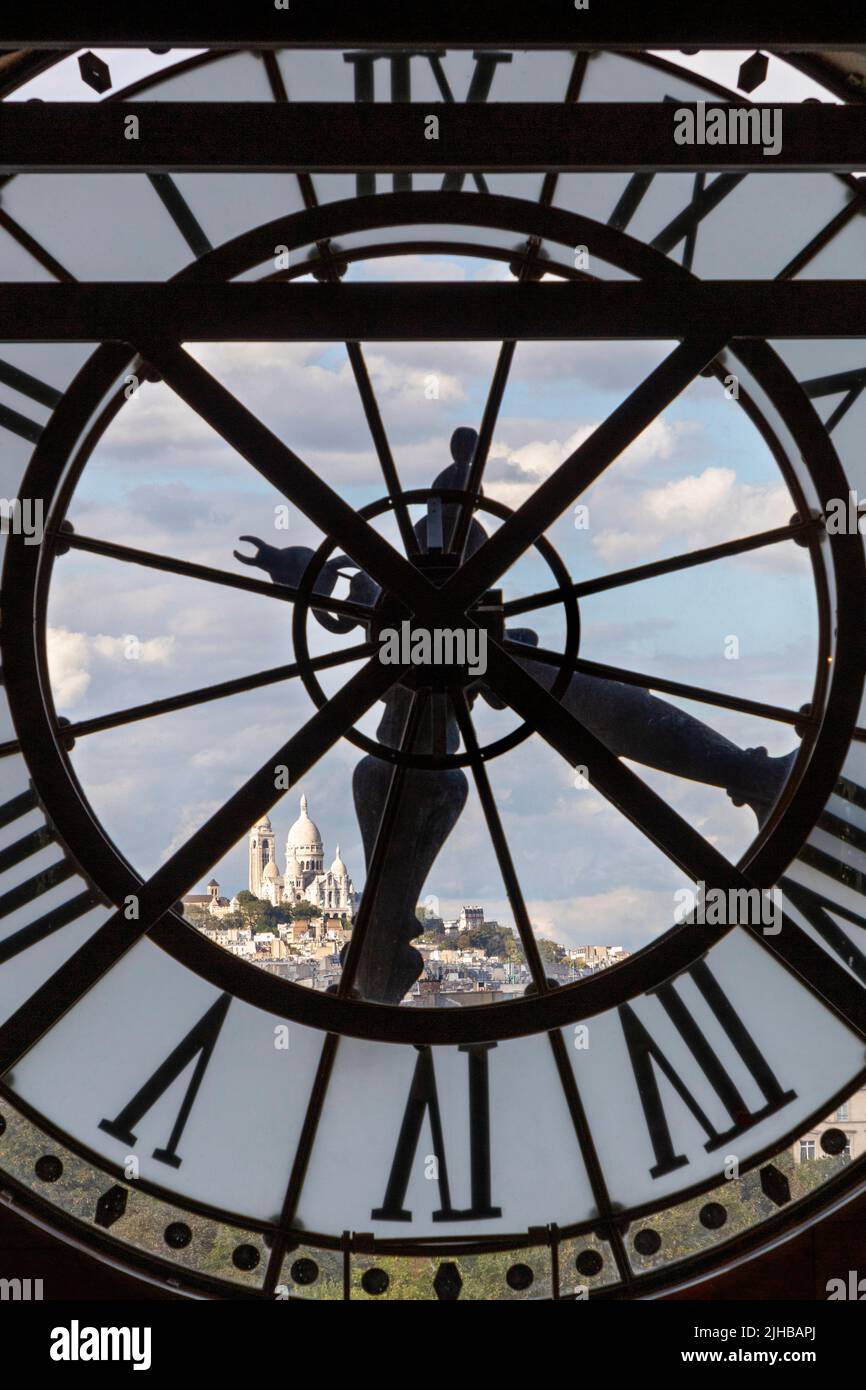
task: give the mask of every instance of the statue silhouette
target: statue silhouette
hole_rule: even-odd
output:
[[[615,755],[691,780],[723,788],[737,805],[749,805],[763,826],[784,785],[797,752],[771,758],[764,747],[742,749],[694,717],[642,688],[575,672],[559,702]],[[424,930],[414,913],[426,879],[441,849],[459,819],[467,798],[469,784],[461,768],[429,769],[407,767],[399,812],[389,845],[390,867],[381,875],[355,980],[363,999],[398,1004],[423,971],[423,958],[410,942]],[[362,835],[368,872],[392,773],[392,763],[370,755],[358,762],[353,779],[354,803]],[[256,538],[241,537],[257,549],[253,558],[234,552],[238,561],[265,569],[275,583],[298,585],[315,552],[304,547],[277,549]],[[444,701],[428,700],[408,753],[457,752],[461,740],[453,711],[443,712]],[[341,574],[350,578],[349,599],[374,608],[381,588],[348,557],[340,555],[325,563],[312,591],[329,597]],[[478,437],[474,429],[458,428],[451,439],[452,463],[435,478],[433,489],[465,490]],[[413,695],[410,685],[396,684],[386,696],[377,738],[387,747],[399,748],[403,740]],[[413,526],[422,555],[428,554],[432,527],[439,547],[454,532],[460,505],[444,502]],[[530,628],[505,629],[506,639],[525,646],[527,654],[514,657],[546,690],[554,684],[557,668],[531,656],[539,638]],[[315,619],[330,632],[343,634],[363,625],[369,636],[373,625],[313,608]],[[488,538],[483,525],[471,519],[465,554],[472,555]],[[466,689],[470,703],[480,695],[494,708],[503,708],[502,702],[479,681]]]

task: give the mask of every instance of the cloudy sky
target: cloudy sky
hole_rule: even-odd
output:
[[[280,602],[74,552],[59,562],[50,607],[52,673],[59,710],[76,720],[291,661],[289,614]],[[804,552],[790,544],[582,600],[582,653],[588,658],[795,707],[808,698],[816,618]],[[791,500],[757,434],[716,383],[700,380],[664,413],[584,496],[589,526],[578,529],[569,513],[548,534],[577,579],[784,523],[792,513]],[[322,538],[294,507],[288,535],[275,528],[282,499],[162,385],[147,387],[123,409],[89,463],[71,511],[76,531],[242,573],[231,553],[240,535],[256,535],[274,545],[313,545]],[[665,860],[591,790],[575,788],[572,771],[536,737],[490,769],[532,916],[541,929],[566,941],[590,938],[631,944],[664,925],[678,876]],[[312,711],[305,692],[293,682],[79,740],[74,764],[95,807],[142,873],[153,871]],[[491,452],[487,489],[489,496],[516,508],[669,350],[670,345],[521,346]],[[360,506],[381,494],[376,462],[342,345],[205,345],[194,355],[349,500]],[[449,435],[457,424],[477,424],[496,349],[491,345],[372,346],[367,357],[404,486],[423,486],[446,464]],[[504,892],[474,793],[426,888],[448,914],[470,901],[509,921]],[[358,752],[343,743],[302,781],[331,857],[337,841],[359,886],[364,865],[349,787]],[[751,811],[735,809],[723,794],[659,774],[646,775],[729,856],[743,852],[755,827]],[[743,746],[765,745],[778,754],[794,746],[788,729],[713,709],[700,716]],[[518,563],[503,582],[508,598],[548,588],[553,582],[538,558]],[[215,870],[227,892],[245,886],[245,853],[242,845]],[[548,646],[563,639],[560,609],[525,616]],[[272,817],[281,842],[295,813],[299,787]],[[479,726],[492,738],[514,721],[478,706]],[[335,638],[314,626],[313,649],[323,651],[358,640]],[[427,400],[425,382],[440,374],[440,399]],[[346,678],[342,671],[322,679],[330,691]],[[739,659],[726,658],[731,636],[739,641]]]
[[[74,552],[58,562],[49,606],[51,671],[58,710],[74,721],[292,661],[289,609],[278,601]],[[815,658],[816,610],[805,552],[789,544],[581,600],[583,657],[796,708],[809,698]],[[786,523],[795,508],[764,443],[717,382],[698,379],[582,497],[590,524],[579,530],[569,512],[548,533],[576,580]],[[256,535],[275,545],[317,545],[322,537],[294,506],[289,534],[276,528],[282,498],[163,385],[145,385],[117,416],[92,456],[69,512],[78,532],[249,575],[231,555],[242,534]],[[573,772],[536,736],[489,769],[531,916],[540,931],[569,944],[606,941],[634,949],[670,925],[680,874],[593,790],[575,787]],[[84,788],[121,849],[144,875],[152,872],[311,715],[313,706],[298,682],[288,683],[80,740],[72,757]],[[673,343],[520,344],[491,450],[485,485],[488,496],[516,509],[672,349]],[[379,470],[343,344],[203,344],[192,354],[356,507],[382,496]],[[423,487],[449,462],[448,439],[456,425],[478,426],[496,357],[496,343],[370,344],[366,358],[403,485]],[[464,903],[483,903],[489,917],[512,920],[474,789],[466,808],[423,890],[450,916]],[[343,741],[289,793],[273,814],[280,855],[302,789],[325,838],[328,863],[338,842],[357,888],[363,885],[363,857],[351,793],[351,772],[361,754]],[[731,858],[743,853],[756,831],[752,812],[734,807],[724,793],[646,769],[637,770]],[[350,279],[488,280],[508,277],[500,263],[443,256],[354,264]],[[788,727],[703,706],[687,708],[740,745],[784,754],[797,744]],[[522,559],[502,581],[507,598],[528,594],[554,583],[539,557]],[[761,100],[800,99],[815,89],[773,60]],[[228,895],[247,885],[244,841],[213,868]],[[562,641],[561,610],[552,607],[520,618],[550,647]],[[722,82],[733,82],[742,54],[696,58],[692,66]],[[145,70],[151,57],[110,53],[116,88]],[[58,70],[37,80],[45,99],[88,94]],[[515,721],[477,704],[479,735],[495,738]],[[335,638],[313,625],[312,650],[324,652],[359,640]],[[347,666],[321,680],[331,692],[356,668]]]

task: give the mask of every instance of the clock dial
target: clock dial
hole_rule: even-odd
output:
[[[860,344],[830,338],[772,344],[694,329],[682,342],[581,343],[509,341],[396,342],[250,343],[174,341],[157,322],[135,343],[4,345],[0,360],[3,488],[24,503],[5,534],[0,853],[0,1166],[22,1202],[103,1250],[210,1292],[282,1298],[529,1298],[636,1295],[683,1279],[796,1226],[860,1178],[843,1130],[823,1122],[866,1082],[862,604],[866,595],[857,498],[866,376]],[[337,175],[74,175],[15,175],[4,182],[0,270],[7,279],[174,280],[201,288],[242,280],[296,282],[654,279],[839,277],[857,274],[859,184],[833,174],[377,174],[361,169]],[[145,77],[106,100],[401,101],[693,101],[732,94],[648,55],[480,52],[200,54]],[[824,1158],[795,1163],[797,1140],[818,1124]],[[829,524],[838,500],[853,508],[854,527]]]

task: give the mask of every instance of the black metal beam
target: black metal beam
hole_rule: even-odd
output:
[[[284,103],[230,102],[16,103],[4,104],[0,129],[0,172],[121,172],[290,171],[310,173],[525,171],[787,171],[798,168],[858,173],[866,162],[866,105],[822,103],[733,104],[709,103],[350,102]],[[726,144],[699,138],[707,129],[699,104],[709,113],[721,108],[744,124],[725,131]],[[682,133],[684,109],[697,114],[694,143],[678,143],[674,133]],[[432,116],[438,119],[438,138],[430,138]]]
[[[413,283],[293,285],[244,283],[209,285],[146,282],[51,284],[34,283],[0,284],[0,341],[138,342],[151,338],[156,323],[163,338],[175,341],[340,341],[652,339],[673,340],[695,332],[742,338],[866,337],[866,283],[859,281],[673,281],[516,284]]]
[[[281,9],[272,3],[238,6],[203,6],[196,0],[174,0],[170,6],[146,6],[128,11],[105,5],[101,0],[76,0],[74,7],[33,6],[32,0],[5,0],[2,42],[13,47],[76,49],[83,46],[135,47],[142,44],[205,47],[370,47],[381,49],[410,45],[470,47],[492,45],[534,48],[579,46],[589,48],[720,48],[756,45],[770,49],[863,48],[866,43],[859,0],[825,0],[818,6],[792,5],[789,0],[727,0],[724,5],[677,0],[651,5],[592,0],[581,10],[569,0],[537,0],[529,7],[503,5],[499,0],[438,0],[435,5],[408,4],[405,0],[379,0],[363,5],[354,0],[332,0],[325,6],[313,0],[281,0]]]

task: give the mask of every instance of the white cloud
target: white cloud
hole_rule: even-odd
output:
[[[569,948],[590,944],[620,945],[631,951],[639,949],[673,926],[676,903],[673,890],[653,890],[624,885],[599,893],[558,898],[528,898],[526,906],[537,937],[549,939]],[[489,919],[511,924],[512,912],[506,899],[485,900],[484,907]],[[453,905],[443,900],[439,906],[446,917],[458,916],[460,905],[455,898]]]
[[[565,438],[537,439],[515,448],[503,439],[494,441],[490,453],[491,466],[484,489],[491,497],[513,508],[517,507],[595,432],[599,422],[583,422]],[[670,459],[675,455],[685,439],[694,435],[702,427],[697,421],[668,421],[657,417],[616,460],[617,476],[633,475],[649,464]]]
[[[178,807],[175,818],[175,833],[162,852],[160,859],[165,861],[188,841],[210,818],[223,805],[219,799],[206,799]]]
[[[47,634],[47,654],[50,678],[56,703],[60,708],[72,708],[81,701],[87,692],[90,682],[88,639],[85,634],[72,632],[64,629],[49,628]]]
[[[175,641],[174,636],[163,636],[142,641],[133,633],[114,636],[103,634],[92,635],[63,628],[49,627],[47,631],[47,650],[49,673],[57,707],[70,710],[80,704],[87,694],[95,667],[102,663],[134,662],[146,665],[168,665],[173,654]]]
[[[655,555],[671,540],[682,540],[684,549],[696,549],[734,537],[746,535],[786,524],[792,515],[793,505],[786,487],[782,484],[756,485],[740,482],[735,471],[729,468],[709,467],[702,472],[636,491],[622,491],[617,499],[621,515],[617,525],[591,535],[592,547],[606,563],[614,564],[637,557]]]

